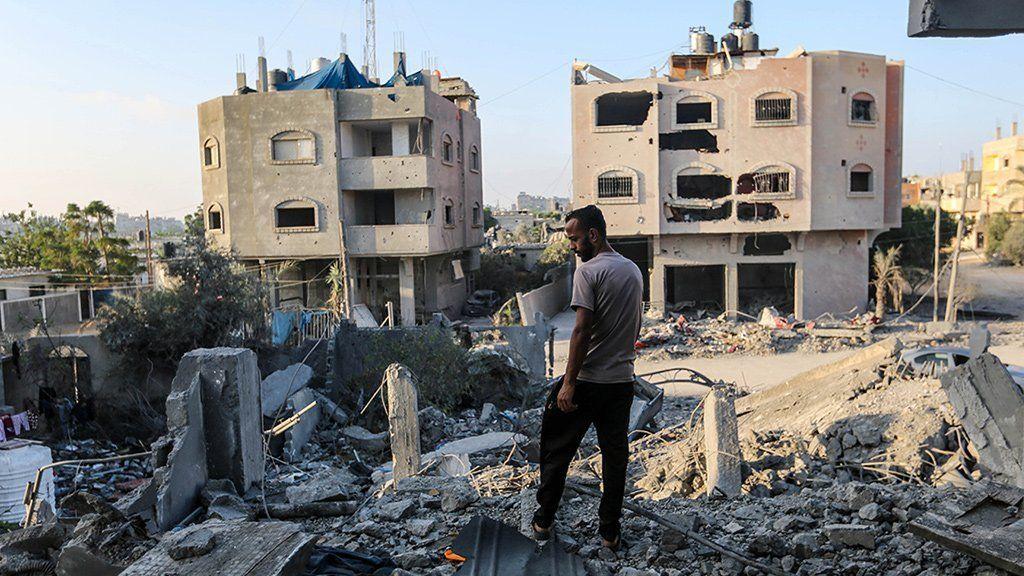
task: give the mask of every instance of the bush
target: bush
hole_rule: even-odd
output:
[[[1001,240],[1000,251],[1001,255],[1015,265],[1024,265],[1024,220],[1016,220],[1009,228]]]
[[[985,233],[985,252],[987,257],[992,258],[999,254],[1004,239],[1014,222],[1011,216],[1004,212],[999,212],[991,215],[986,226]]]

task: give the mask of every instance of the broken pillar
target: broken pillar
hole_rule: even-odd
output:
[[[387,368],[384,378],[386,384],[389,426],[394,476],[395,481],[419,474],[420,469],[420,444],[417,391],[414,377],[407,368],[399,364],[392,364]]]
[[[288,462],[298,462],[302,457],[302,449],[309,441],[315,431],[320,419],[321,412],[319,404],[301,415],[296,423],[284,432],[283,454]],[[311,403],[316,402],[316,396],[311,389],[304,388],[290,397],[286,403],[285,412],[289,416],[298,413]]]
[[[179,364],[172,389],[187,386],[198,373],[201,384],[201,398],[206,450],[206,464],[209,479],[232,479],[240,494],[261,482],[264,474],[264,461],[260,396],[260,376],[255,353],[250,350],[237,348],[196,349],[185,354]]]
[[[307,387],[313,376],[313,369],[306,364],[298,363],[274,372],[261,382],[260,387],[261,405],[263,417],[274,418],[288,399],[294,394]]]
[[[1024,393],[1017,385],[999,359],[989,353],[984,353],[940,377],[940,381],[967,435],[977,452],[979,466],[992,474],[997,481],[1024,488]]]
[[[399,286],[400,306],[401,326],[416,326],[416,315],[414,262],[414,258],[403,258],[400,263],[399,270]]]
[[[170,530],[198,507],[200,494],[208,479],[206,444],[204,432],[203,407],[201,399],[201,379],[198,372],[193,372],[187,386],[176,376],[174,386],[166,401],[168,433],[153,444],[155,501],[154,520],[160,530]]]
[[[742,490],[741,456],[738,432],[738,426],[733,397],[727,389],[716,387],[711,390],[705,398],[704,413],[704,431],[707,474],[706,494],[710,497],[735,497],[740,495]]]

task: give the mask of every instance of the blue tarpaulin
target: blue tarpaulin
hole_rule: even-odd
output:
[[[286,311],[274,310],[272,318],[272,332],[271,337],[273,345],[280,346],[287,342],[295,326],[298,313],[295,311]]]
[[[383,87],[390,87],[394,85],[399,75],[405,76],[404,66],[382,85],[369,81],[356,67],[347,56],[344,60],[340,58],[334,61],[331,65],[292,81],[276,85],[276,89],[280,91],[328,89],[345,89]],[[422,72],[416,72],[406,77],[406,85],[418,86],[423,84],[423,77]]]

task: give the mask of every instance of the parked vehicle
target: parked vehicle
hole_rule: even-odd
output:
[[[925,376],[937,376],[965,363],[970,360],[970,352],[968,348],[954,347],[924,347],[904,351],[901,355],[901,362],[905,365],[915,374]],[[1024,367],[1012,365],[1005,365],[1011,377],[1024,392]]]
[[[477,290],[468,298],[464,308],[464,315],[472,317],[486,316],[494,313],[500,303],[500,298],[497,292],[493,290]]]

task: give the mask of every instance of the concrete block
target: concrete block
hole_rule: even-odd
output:
[[[176,375],[174,388],[167,399],[166,406],[169,433],[154,444],[155,464],[153,483],[156,487],[155,521],[160,530],[168,530],[173,527],[198,507],[200,494],[208,478],[206,444],[204,433],[203,407],[201,399],[202,382],[199,373],[194,372],[188,386],[183,386]]]
[[[394,476],[396,480],[419,474],[421,465],[419,423],[418,418],[418,397],[416,383],[410,371],[400,364],[392,364],[387,369],[384,377],[389,410],[388,419]]]
[[[301,415],[297,423],[284,433],[283,453],[288,462],[295,462],[301,460],[303,447],[307,444],[315,431],[320,419],[320,406],[318,405]],[[284,415],[293,415],[317,399],[315,395],[311,389],[303,389],[291,396],[287,401]]]
[[[313,369],[303,363],[298,363],[272,373],[260,383],[261,405],[263,417],[273,418],[291,396],[307,387],[313,376]]]
[[[209,478],[226,478],[232,480],[240,494],[261,482],[264,472],[264,461],[260,399],[260,379],[256,356],[251,350],[235,348],[196,349],[184,355],[179,365],[172,389],[190,380],[195,373],[201,376],[204,429],[206,434],[207,467]]]
[[[709,497],[724,496],[728,498],[739,496],[742,491],[741,453],[738,432],[738,426],[733,396],[727,390],[722,388],[713,388],[705,399],[704,414],[704,431],[707,469],[707,493]]]
[[[979,455],[979,465],[993,474],[998,481],[1024,488],[1024,395],[998,358],[988,352],[939,377],[940,381],[963,427]]]

